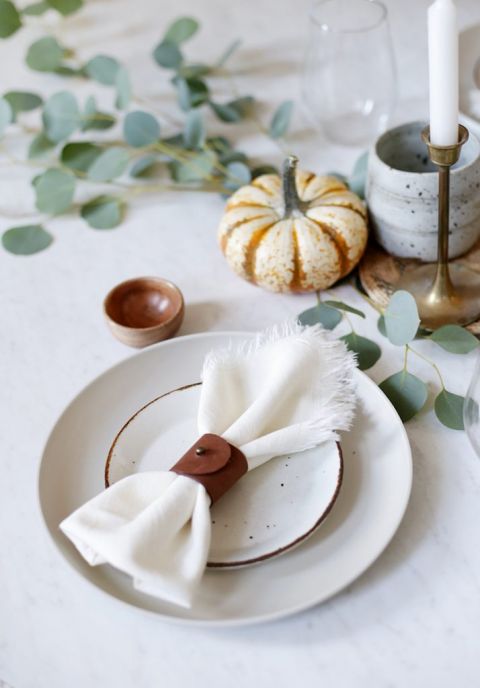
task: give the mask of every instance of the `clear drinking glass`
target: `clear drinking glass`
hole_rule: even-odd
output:
[[[313,121],[322,128],[327,138],[334,142],[346,145],[369,145],[386,129],[395,104],[396,88],[396,71],[386,7],[376,0],[317,0],[313,3],[310,15],[310,31],[302,81],[302,93],[304,102]]]
[[[480,416],[479,412],[480,406],[480,354],[477,354],[477,359],[473,375],[466,397],[464,405],[464,424],[466,432],[477,455],[480,457]]]

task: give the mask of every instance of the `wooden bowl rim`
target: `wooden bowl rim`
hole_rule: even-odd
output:
[[[177,285],[168,279],[154,276],[143,276],[128,279],[115,285],[107,294],[103,302],[103,308],[104,314],[107,320],[112,323],[118,328],[121,328],[127,332],[134,332],[145,333],[163,329],[177,319],[184,312],[184,300],[183,293]],[[132,327],[121,323],[111,317],[107,311],[108,305],[116,291],[131,284],[143,281],[152,281],[157,283],[161,286],[168,286],[178,295],[180,300],[178,309],[173,314],[170,318],[155,325],[144,327]]]

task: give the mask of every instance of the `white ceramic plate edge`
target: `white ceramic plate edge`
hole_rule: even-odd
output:
[[[125,606],[156,619],[183,626],[202,628],[232,628],[276,621],[300,613],[320,604],[333,597],[363,575],[390,544],[402,521],[408,505],[412,484],[412,458],[410,445],[405,428],[391,402],[367,375],[357,369],[356,374],[364,378],[365,382],[384,396],[385,402],[399,419],[400,431],[408,464],[408,478],[405,488],[404,505],[398,515],[391,533],[381,546],[376,548],[360,569],[355,568],[351,576],[342,579],[338,586],[334,586],[325,594],[312,597],[302,602],[280,610],[247,618],[227,619],[191,619],[172,616],[134,605],[115,594],[103,589],[81,574],[62,553],[45,518],[41,502],[42,460],[40,462],[37,474],[36,505],[54,550],[60,561],[67,564],[69,570],[90,589],[109,601],[113,598]],[[129,356],[127,356],[94,378],[71,399],[53,425],[39,455],[43,456],[57,425],[82,393],[84,393],[105,376],[122,365]],[[223,336],[249,338],[255,336],[256,332],[236,331],[213,331],[182,336],[181,340],[191,340],[199,338]],[[172,342],[172,339],[151,346],[132,355],[139,358],[154,349],[160,348]]]

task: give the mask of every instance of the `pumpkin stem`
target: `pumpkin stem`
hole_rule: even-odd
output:
[[[284,220],[290,217],[295,210],[300,211],[303,205],[298,194],[295,177],[298,158],[293,155],[289,155],[285,160],[283,166],[283,171],[282,175],[283,183],[284,211]]]

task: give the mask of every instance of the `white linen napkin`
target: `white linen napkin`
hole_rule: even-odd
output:
[[[337,439],[337,430],[349,429],[353,417],[355,398],[353,379],[354,357],[341,341],[330,339],[320,326],[303,328],[297,324],[261,333],[254,341],[210,352],[204,363],[198,418],[199,437],[207,432],[220,435],[244,453],[250,471],[275,456],[303,451],[326,441]],[[189,477],[170,472],[136,473],[119,481],[79,508],[59,525],[90,565],[108,563],[131,576],[137,589],[182,606],[190,606],[207,561],[211,535],[210,498],[203,485]],[[180,458],[172,455],[172,465]]]

